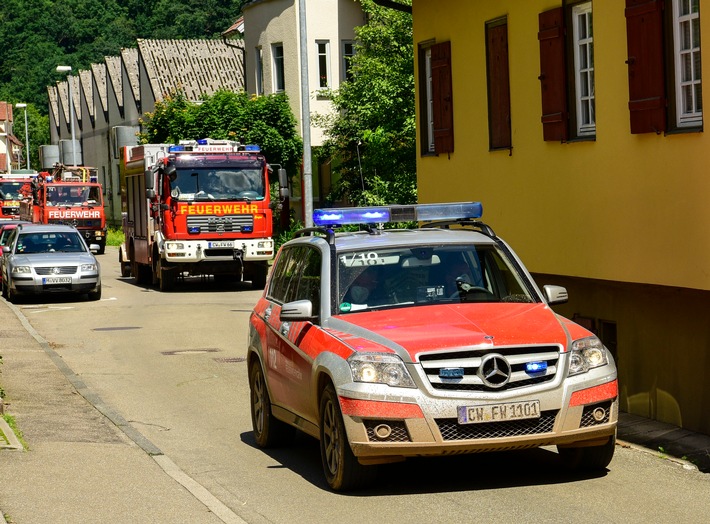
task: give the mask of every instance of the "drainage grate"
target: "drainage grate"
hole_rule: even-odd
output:
[[[124,327],[117,327],[95,328],[91,330],[93,331],[116,331],[135,330],[142,329],[142,327],[132,326],[128,326]]]
[[[247,361],[245,357],[225,357],[223,358],[214,358],[213,360],[219,363],[239,363]]]
[[[161,354],[169,356],[175,355],[196,354],[209,353],[213,353],[220,352],[220,350],[216,348],[194,348],[196,349],[174,350],[162,351]]]

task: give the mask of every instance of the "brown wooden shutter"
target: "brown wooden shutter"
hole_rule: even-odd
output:
[[[0,153],[0,171],[7,171],[7,158],[5,153]]]
[[[568,136],[567,81],[565,62],[565,42],[564,13],[563,8],[559,7],[539,14],[539,31],[538,36],[540,47],[540,74],[542,102],[542,119],[544,141],[565,141]]]
[[[662,0],[626,0],[627,50],[628,54],[629,100],[630,121],[631,133],[663,132],[666,128],[666,102],[664,76],[664,61]]]
[[[432,87],[433,105],[433,129],[435,149],[435,153],[450,153],[454,151],[453,109],[451,58],[451,45],[449,41],[431,46]]]
[[[510,96],[508,50],[507,23],[496,23],[487,26],[487,55],[488,75],[489,131],[490,149],[510,148],[512,144],[511,133]]]

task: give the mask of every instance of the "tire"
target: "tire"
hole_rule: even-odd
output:
[[[266,284],[268,273],[268,266],[264,264],[253,265],[251,279],[252,285],[252,289],[257,290],[263,290]]]
[[[88,300],[93,301],[97,301],[101,299],[102,293],[102,287],[100,283],[99,284],[96,291],[90,292],[87,294],[88,298]]]
[[[131,267],[129,263],[124,262],[120,262],[120,266],[121,276],[123,277],[127,277],[131,276]]]
[[[601,446],[585,447],[579,447],[575,448],[569,447],[558,447],[559,456],[566,468],[573,471],[599,471],[606,470],[614,455],[616,439],[616,435],[612,435],[607,443]]]
[[[249,375],[250,395],[250,407],[253,431],[256,443],[261,448],[271,448],[286,444],[294,437],[295,429],[274,417],[271,411],[271,403],[263,371],[259,361],[255,360],[250,367]]]
[[[173,290],[176,281],[175,270],[171,268],[165,268],[159,262],[158,266],[159,272],[159,288],[161,292],[168,292]]]
[[[328,385],[323,392],[320,402],[319,416],[320,424],[320,445],[322,464],[327,483],[335,491],[351,490],[363,487],[374,479],[377,470],[375,466],[362,466],[354,455],[349,444],[337,395],[332,385]]]

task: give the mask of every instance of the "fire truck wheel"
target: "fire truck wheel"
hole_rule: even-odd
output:
[[[251,278],[252,285],[252,289],[259,290],[263,290],[266,284],[267,277],[268,273],[268,266],[264,265],[258,265],[253,268]]]
[[[323,468],[326,480],[331,488],[336,491],[350,490],[365,486],[374,479],[376,472],[376,466],[364,466],[358,462],[352,451],[346,432],[338,398],[333,386],[329,384],[324,390],[320,402],[320,448]]]
[[[294,428],[275,418],[272,413],[270,399],[260,361],[256,360],[250,366],[249,374],[251,415],[254,437],[258,446],[262,448],[270,448],[288,443],[293,437],[295,432]]]
[[[131,275],[131,271],[130,264],[125,262],[121,262],[120,265],[121,276],[124,277],[128,277]]]
[[[170,268],[166,268],[159,264],[159,288],[161,292],[166,292],[170,291],[174,288],[175,280],[175,273],[174,269]]]

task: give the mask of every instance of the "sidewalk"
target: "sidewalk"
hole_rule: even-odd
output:
[[[0,449],[0,522],[183,522],[214,524],[222,522],[245,524],[243,520],[186,475],[167,457],[87,388],[64,362],[24,319],[17,318],[15,307],[0,299],[0,344],[4,361],[0,369],[0,381],[6,393],[5,411],[14,416],[30,451]],[[618,436],[620,445],[641,445],[649,452],[692,462],[702,471],[710,474],[710,437],[622,412],[619,422]]]
[[[0,383],[5,391],[5,413],[13,416],[29,450],[0,449],[0,523],[74,522],[181,522],[216,524],[224,522],[244,524],[243,520],[180,470],[174,463],[89,390],[27,322],[18,318],[15,307],[0,298],[0,343],[3,359],[0,368]],[[5,440],[0,435],[0,447],[5,448]]]

